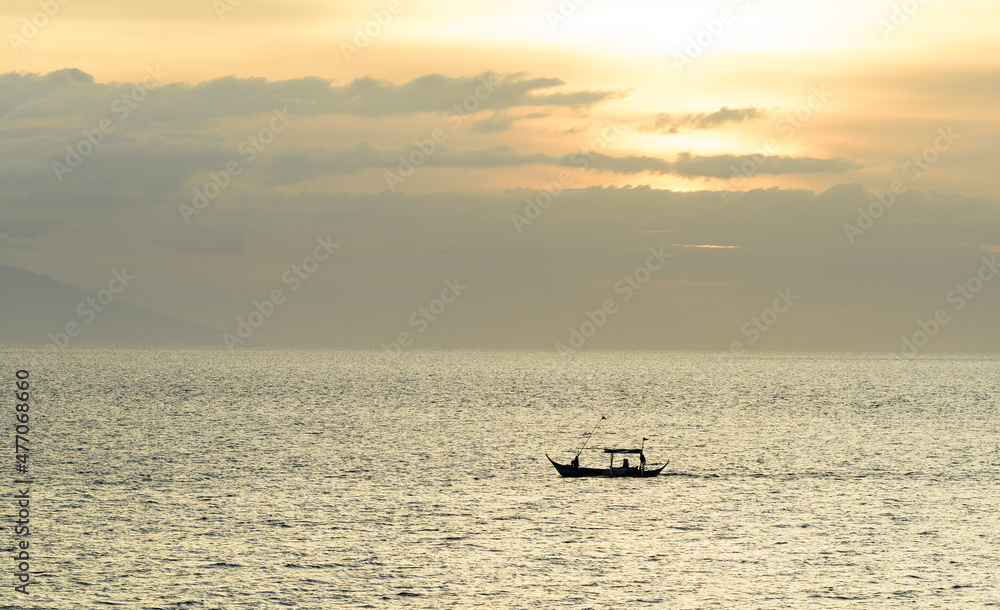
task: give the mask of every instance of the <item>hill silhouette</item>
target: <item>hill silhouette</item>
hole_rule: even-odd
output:
[[[166,316],[123,301],[109,292],[97,294],[34,272],[0,265],[0,345],[15,346],[41,346],[56,343],[63,347],[86,346],[185,347],[222,346],[221,333],[216,330]],[[67,332],[67,323],[76,335],[71,337]]]

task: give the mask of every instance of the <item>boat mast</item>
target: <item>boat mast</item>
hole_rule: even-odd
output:
[[[606,418],[603,414],[599,421],[595,425],[584,444],[580,449],[576,455],[577,460],[584,449],[585,449],[594,432],[595,432],[601,421],[605,420]]]

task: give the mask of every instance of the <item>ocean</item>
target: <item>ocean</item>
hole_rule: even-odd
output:
[[[992,355],[924,355],[906,360],[884,354],[845,354],[621,352],[413,351],[394,356],[378,351],[66,350],[34,368],[29,350],[3,349],[3,404],[3,586],[0,609],[453,608],[979,608],[1000,605],[1000,418],[1000,358]],[[603,415],[580,464],[604,466],[603,448],[643,445],[650,463],[670,462],[661,477],[645,479],[561,479],[544,456],[568,462]],[[15,371],[28,369],[30,415],[25,473],[15,471]],[[16,497],[30,487],[30,535],[15,536]],[[16,591],[21,541],[30,542],[27,595]]]

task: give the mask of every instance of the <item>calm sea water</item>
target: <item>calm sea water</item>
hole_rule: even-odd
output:
[[[32,594],[14,594],[11,527],[4,528],[1,608],[779,608],[852,607],[978,608],[1000,604],[1000,419],[1000,358],[989,356],[927,356],[907,361],[872,355],[763,354],[720,360],[710,353],[411,352],[394,359],[375,352],[69,350],[32,374]],[[602,414],[607,416],[591,442],[594,447],[637,445],[644,435],[650,462],[670,461],[664,476],[653,479],[561,479],[544,455],[567,461]],[[3,350],[5,417],[11,414],[14,371],[30,359],[26,351]],[[4,518],[10,525],[13,463],[12,439],[4,439]],[[588,450],[582,464],[604,465],[603,455]]]

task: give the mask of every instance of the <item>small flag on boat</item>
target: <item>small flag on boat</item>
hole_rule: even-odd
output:
[[[644,441],[649,440],[649,439],[645,437],[644,436],[642,440]]]

